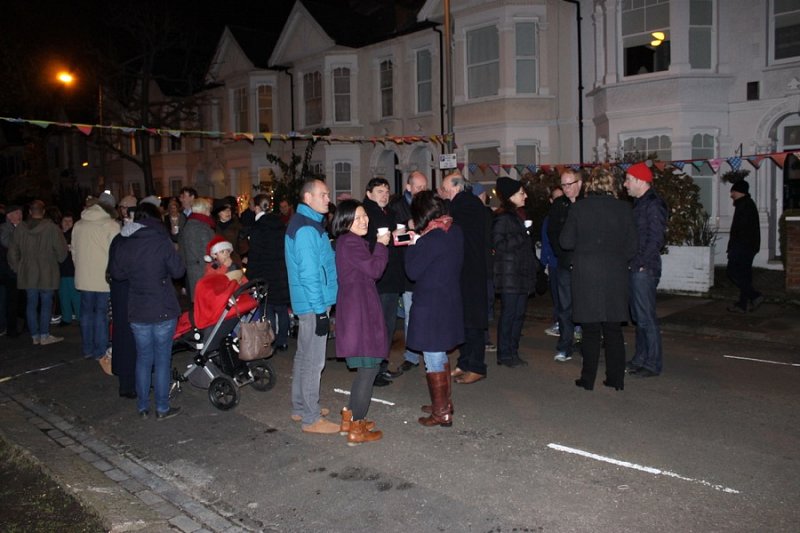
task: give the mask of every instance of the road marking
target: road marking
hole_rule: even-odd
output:
[[[380,403],[391,406],[395,406],[395,404],[396,403],[385,400],[373,397],[372,396],[371,401]],[[340,394],[346,395],[350,396],[350,391],[346,391],[342,389],[334,388],[333,391]]]
[[[788,363],[784,362],[761,359],[753,358],[738,356],[727,355],[723,355],[724,358],[752,361],[757,362],[773,364],[784,365],[789,366],[800,367],[800,363]]]
[[[673,472],[651,467],[641,465],[607,457],[554,443],[551,443],[547,446],[552,449],[578,455],[592,459],[620,466],[637,470],[656,475],[661,475],[695,483],[710,487],[723,492],[735,494],[741,494],[738,490],[711,483],[701,479],[696,479],[684,476]]]
[[[34,373],[44,371],[71,363],[73,361],[62,361],[58,363],[53,365],[30,370],[11,376],[7,376],[0,379],[0,383],[3,383],[31,373]]]

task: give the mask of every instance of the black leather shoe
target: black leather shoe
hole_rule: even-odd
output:
[[[660,375],[646,368],[642,367],[634,374],[637,377],[645,378],[652,377],[656,377]]]
[[[407,360],[405,360],[398,368],[399,371],[405,372],[409,371],[419,366],[419,363],[413,363]]]
[[[119,392],[119,396],[122,398],[132,399],[136,399],[138,397],[137,396],[136,392]]]
[[[513,368],[517,366],[517,365],[513,359],[498,359],[497,361],[497,365],[500,366],[505,366],[511,368]]]
[[[618,391],[624,390],[624,385],[615,385],[610,383],[606,380],[603,380],[603,385],[610,388],[614,388],[617,392]]]
[[[373,384],[376,387],[384,387],[392,384],[392,381],[384,377],[384,373],[379,373],[376,377]]]
[[[576,380],[575,381],[575,385],[579,387],[583,388],[588,391],[594,390],[593,389],[593,385],[590,384],[582,379],[578,379]]]
[[[518,356],[514,356],[512,359],[514,366],[528,366],[528,362]]]

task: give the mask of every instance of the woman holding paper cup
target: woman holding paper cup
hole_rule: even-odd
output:
[[[365,237],[368,231],[369,218],[362,204],[356,200],[348,199],[339,203],[331,225],[331,231],[336,241],[336,266],[338,275],[336,356],[345,358],[349,369],[356,369],[357,373],[352,385],[348,407],[343,409],[339,434],[347,434],[348,446],[382,439],[382,431],[373,431],[375,424],[366,419],[375,379],[382,363],[388,356],[388,345],[386,327],[382,318],[381,305],[375,281],[382,276],[388,261],[388,245],[391,235],[387,227],[385,231],[378,230],[375,247],[372,251]]]
[[[529,294],[533,292],[536,276],[536,261],[529,232],[529,221],[522,219],[518,214],[519,208],[523,207],[527,196],[521,182],[507,177],[499,177],[496,183],[496,193],[502,202],[493,224],[494,269],[493,276],[496,294],[500,295],[501,306],[497,329],[497,364],[511,367],[524,366],[528,363],[519,356],[519,343]]]

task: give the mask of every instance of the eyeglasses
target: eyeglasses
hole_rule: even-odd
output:
[[[581,181],[582,180],[575,180],[571,182],[561,183],[561,186],[564,187],[571,186]]]

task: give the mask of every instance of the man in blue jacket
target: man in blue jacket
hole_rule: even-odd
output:
[[[660,328],[656,312],[656,290],[661,274],[661,260],[660,253],[665,243],[665,239],[668,209],[664,201],[652,188],[653,175],[651,169],[644,163],[636,163],[627,169],[624,185],[630,196],[634,198],[634,216],[638,237],[638,250],[636,256],[629,262],[630,274],[630,306],[632,318],[636,325],[636,345],[634,358],[626,364],[626,372],[641,377],[649,377],[658,376],[662,370],[662,346]]]
[[[310,433],[338,433],[340,425],[321,418],[329,411],[319,407],[319,397],[321,373],[324,367],[329,325],[329,310],[336,300],[338,287],[334,252],[323,224],[330,202],[329,187],[322,180],[312,179],[305,183],[300,193],[301,201],[286,230],[285,243],[285,257],[289,282],[290,298],[293,311],[299,318],[297,350],[294,358],[292,392],[292,420],[302,421],[302,431]]]

